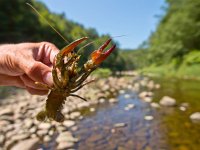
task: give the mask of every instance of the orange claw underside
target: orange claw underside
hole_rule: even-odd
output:
[[[89,38],[85,37],[82,37],[84,38],[81,38],[71,43],[62,49],[60,53],[62,54],[60,55],[65,55],[73,51],[76,46],[77,46],[82,42],[87,39]]]
[[[105,52],[102,51],[108,46],[108,45],[111,41],[111,39],[110,39],[106,41],[99,49],[94,51],[91,55],[91,58],[94,64],[98,65],[99,64],[103,61],[111,54],[114,49],[115,49],[116,45],[113,45],[110,49]]]

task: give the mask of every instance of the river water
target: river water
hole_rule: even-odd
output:
[[[76,145],[75,149],[86,150],[158,150],[200,150],[200,124],[191,122],[188,116],[193,112],[200,111],[200,82],[195,81],[181,80],[166,80],[156,79],[155,81],[161,84],[161,89],[154,91],[154,101],[158,101],[162,96],[167,95],[174,97],[177,101],[177,106],[172,108],[164,108],[156,109],[151,107],[149,103],[144,102],[139,99],[136,92],[128,90],[118,96],[118,103],[110,104],[108,102],[95,107],[96,111],[91,113],[87,110],[83,111],[85,116],[83,120],[78,121],[78,130],[72,133],[81,140]],[[189,105],[186,111],[180,111],[179,106],[184,102],[185,102]],[[126,106],[134,104],[134,108],[125,111]]]

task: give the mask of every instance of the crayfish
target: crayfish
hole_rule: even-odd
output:
[[[78,63],[80,59],[80,55],[78,55],[78,53],[74,51],[75,47],[79,45],[82,42],[87,39],[87,37],[83,37],[71,43],[65,47],[55,56],[53,66],[52,73],[54,85],[51,87],[44,85],[43,86],[47,87],[51,90],[50,91],[47,98],[46,103],[45,109],[38,113],[36,117],[38,121],[43,121],[47,119],[54,120],[58,122],[63,122],[64,120],[64,116],[61,111],[62,111],[63,105],[65,102],[67,97],[71,96],[75,96],[84,100],[86,100],[78,95],[77,95],[73,93],[77,91],[87,84],[93,81],[91,81],[84,83],[84,82],[91,73],[99,66],[102,61],[106,59],[115,48],[114,44],[110,49],[105,52],[103,52],[106,47],[107,47],[111,40],[111,39],[107,40],[103,45],[99,47],[99,49],[92,52],[89,60],[80,68],[78,67]],[[35,83],[38,84],[42,85],[42,83]]]

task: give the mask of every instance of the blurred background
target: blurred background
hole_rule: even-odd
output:
[[[93,42],[80,51],[82,56],[79,64],[84,63],[88,58],[90,53],[95,50],[105,41],[110,38],[113,38],[112,44],[117,44],[117,47],[113,54],[109,57],[93,75],[100,80],[95,85],[83,90],[82,94],[92,100],[86,104],[79,101],[71,102],[64,111],[67,119],[65,123],[61,125],[54,123],[40,123],[34,120],[34,115],[38,112],[36,108],[40,108],[44,103],[45,97],[32,96],[20,89],[12,87],[0,87],[0,126],[5,128],[0,130],[0,149],[66,149],[70,148],[79,149],[134,149],[138,150],[142,149],[147,150],[163,149],[168,150],[198,150],[200,146],[200,80],[200,0],[159,0],[153,1],[145,0],[135,1],[131,0],[123,1],[106,0],[96,1],[88,0],[84,1],[40,0],[0,0],[0,44],[8,43],[35,42],[48,41],[53,43],[60,49],[71,42],[81,37],[89,37],[88,43]],[[44,19],[40,17],[25,3],[30,2],[50,24],[67,39],[66,43],[48,24]],[[26,142],[30,142],[31,147],[23,146]],[[13,109],[16,104],[19,104],[19,108],[14,111]],[[87,43],[83,43],[79,48],[83,47]],[[27,100],[31,99],[32,103]]]

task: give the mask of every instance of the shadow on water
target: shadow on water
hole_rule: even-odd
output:
[[[122,150],[123,149],[147,150],[154,149],[166,149],[166,146],[164,138],[160,131],[161,122],[159,120],[159,116],[156,112],[156,110],[151,109],[147,104],[143,102],[138,98],[136,93],[127,90],[127,93],[119,95],[118,98],[119,102],[115,104],[109,104],[107,103],[101,106],[96,108],[97,110],[95,113],[91,114],[84,119],[78,122],[79,131],[74,132],[75,136],[79,138],[80,142],[76,146],[77,149],[83,150],[88,149],[94,150],[99,150],[106,149],[104,150],[118,149]],[[129,110],[123,109],[129,104],[133,104],[136,106]],[[145,116],[152,116],[155,118],[152,120],[144,120]],[[115,127],[118,123],[122,123],[120,127]],[[128,94],[131,98],[124,98]]]

